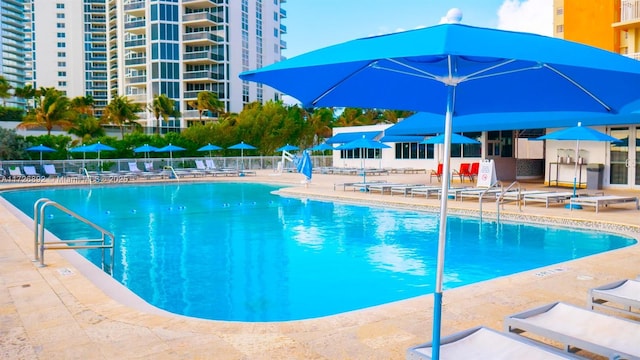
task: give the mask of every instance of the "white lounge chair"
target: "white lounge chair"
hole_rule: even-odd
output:
[[[640,359],[640,323],[625,319],[607,315],[583,308],[560,302],[557,302],[506,317],[504,321],[505,331],[514,332],[528,332],[547,339],[563,344],[564,350],[569,352],[573,347],[613,359]]]
[[[587,304],[592,309],[604,309],[629,315],[640,317],[640,281],[628,279],[615,282],[594,288],[590,289]]]
[[[50,177],[56,177],[60,176],[57,172],[54,165],[52,164],[44,164],[43,167],[45,174]]]
[[[570,199],[570,209],[573,209],[574,205],[586,206],[590,206],[595,207],[595,212],[598,213],[599,208],[604,206],[605,207],[612,204],[616,204],[634,202],[636,210],[640,209],[640,206],[638,197],[628,196],[623,196],[609,195],[607,196],[594,196],[590,197],[586,196],[580,197],[575,197]]]
[[[503,333],[484,327],[477,327],[450,335],[441,339],[440,354],[440,359],[490,359],[494,360],[505,359],[529,359],[533,360],[542,359],[576,359],[577,357],[546,345],[529,340],[525,338]],[[432,342],[409,348],[406,360],[432,359]]]
[[[563,203],[568,200],[573,196],[573,192],[545,192],[547,193],[530,194],[526,194],[523,198],[523,202],[526,207],[527,202],[541,202],[545,203],[545,207],[548,208],[551,203]]]
[[[142,170],[138,167],[136,162],[128,162],[128,164],[129,172],[133,174],[141,174],[142,172]]]
[[[34,177],[40,177],[41,175],[41,174],[37,172],[35,166],[29,165],[24,165],[23,168],[24,174],[27,176]]]
[[[16,166],[10,166],[8,167],[9,173],[9,177],[12,178],[20,178],[25,177],[25,176],[20,169],[20,167]]]

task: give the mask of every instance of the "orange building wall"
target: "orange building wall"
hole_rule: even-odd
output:
[[[619,21],[620,0],[564,0],[564,39],[582,43],[615,52],[619,52],[620,42],[620,31],[613,28],[612,24]]]

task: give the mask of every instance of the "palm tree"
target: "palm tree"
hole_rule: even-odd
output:
[[[44,127],[47,131],[49,136],[54,126],[58,126],[64,130],[70,129],[73,125],[73,115],[70,109],[70,100],[60,91],[53,88],[40,88],[40,98],[38,102],[38,106],[29,112],[21,123],[17,127],[21,129],[26,129]]]
[[[0,98],[2,98],[3,102],[3,106],[6,106],[6,99],[10,98],[12,95],[10,91],[12,87],[11,86],[4,76],[0,75]]]
[[[207,91],[200,91],[197,96],[197,100],[188,102],[188,105],[195,109],[199,112],[199,119],[202,123],[202,116],[205,111],[210,111],[216,113],[221,113],[225,110],[224,106],[224,102],[220,101],[217,94],[213,92]]]
[[[19,98],[23,99],[26,101],[26,105],[27,111],[31,109],[33,104],[32,105],[32,101],[35,97],[39,96],[40,92],[31,85],[29,84],[21,88],[20,87],[16,88],[15,89],[15,96]]]
[[[80,114],[84,114],[89,116],[93,116],[94,112],[94,98],[89,94],[85,96],[79,96],[71,99],[71,107]]]
[[[154,118],[155,118],[158,125],[155,130],[156,134],[160,134],[160,120],[161,116],[166,122],[170,117],[176,118],[180,116],[180,112],[175,108],[175,104],[174,100],[170,99],[166,94],[162,94],[155,96],[153,102],[148,105],[148,110],[153,113]]]
[[[124,137],[124,126],[127,125],[140,126],[137,122],[134,121],[138,119],[137,113],[143,111],[140,105],[132,102],[127,96],[118,96],[116,95],[104,109],[103,119],[120,127],[122,137]]]
[[[83,114],[76,119],[74,126],[69,129],[68,132],[70,134],[75,135],[82,139],[83,144],[84,143],[93,138],[101,137],[107,135],[99,120],[92,116],[88,116]]]

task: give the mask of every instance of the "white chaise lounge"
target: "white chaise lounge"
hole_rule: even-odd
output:
[[[591,353],[614,359],[640,359],[640,322],[633,321],[608,315],[560,302],[556,302],[506,317],[504,321],[505,331],[520,333],[527,332],[563,344],[564,351],[570,351],[574,348],[586,350]]]
[[[600,286],[589,290],[587,305],[592,309],[604,309],[629,315],[640,317],[640,280],[635,280],[627,279]]]
[[[573,355],[562,352],[552,347],[510,334],[500,332],[484,327],[477,327],[450,335],[441,339],[440,352],[440,359],[490,359],[494,360],[507,359],[529,360],[548,359],[577,359]],[[432,342],[409,348],[406,360],[420,360],[432,358]]]
[[[640,209],[638,197],[626,196],[607,195],[605,196],[593,196],[591,197],[587,196],[571,198],[569,203],[571,204],[570,208],[573,209],[574,205],[586,206],[590,206],[594,207],[597,214],[600,207],[607,207],[608,205],[615,204],[627,203],[631,202],[635,203],[635,208],[636,210]]]

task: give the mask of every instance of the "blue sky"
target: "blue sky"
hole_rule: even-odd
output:
[[[394,1],[384,0],[288,0],[282,6],[287,12],[287,18],[282,22],[287,28],[287,34],[282,37],[287,43],[287,49],[282,53],[288,58],[323,47],[362,37],[418,28],[439,24],[450,8],[459,8],[463,14],[462,23],[469,25],[539,33],[552,36],[553,0],[398,0]]]

